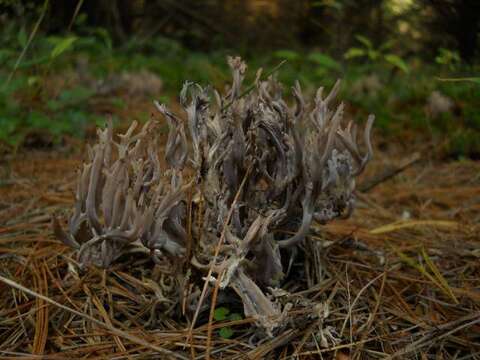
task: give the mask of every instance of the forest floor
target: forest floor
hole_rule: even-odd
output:
[[[48,151],[28,150],[4,159],[0,169],[0,275],[11,282],[0,281],[0,357],[117,359],[130,358],[206,358],[257,358],[288,359],[293,358],[376,359],[394,358],[437,359],[480,359],[480,163],[468,160],[456,161],[439,160],[429,146],[406,155],[401,146],[391,145],[385,151],[377,140],[375,158],[359,183],[358,204],[352,218],[317,227],[304,246],[311,250],[312,275],[307,288],[291,290],[292,296],[322,306],[322,313],[301,326],[287,327],[275,337],[252,343],[253,318],[208,322],[208,318],[200,317],[195,328],[189,332],[188,316],[179,315],[176,319],[162,317],[164,306],[176,306],[179,300],[162,304],[162,291],[177,284],[149,260],[139,257],[117,264],[108,271],[96,269],[78,271],[73,251],[54,239],[50,219],[54,213],[64,220],[73,205],[73,194],[77,177],[76,170],[81,166],[83,145],[74,142],[63,148]],[[384,171],[409,165],[392,178],[380,180]],[[233,337],[221,335],[219,329],[233,328]],[[305,309],[294,306],[288,315],[295,317]]]

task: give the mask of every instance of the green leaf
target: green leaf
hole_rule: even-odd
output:
[[[225,338],[223,339],[228,339],[232,337],[234,335],[234,331],[229,327],[224,327],[220,329],[219,328],[219,333],[220,337]]]
[[[57,57],[63,53],[67,51],[73,47],[73,45],[77,39],[78,38],[74,36],[71,36],[64,38],[57,42],[50,55],[52,59],[56,58]]]
[[[33,111],[29,113],[27,120],[29,127],[36,129],[50,129],[53,127],[53,123],[51,119],[46,115],[40,112],[36,111]]]
[[[313,71],[313,74],[316,79],[323,79],[328,76],[329,72],[329,70],[325,68],[319,67]],[[304,83],[303,81],[302,83]]]
[[[385,56],[385,60],[389,63],[393,65],[401,70],[405,73],[408,73],[409,71],[409,67],[405,61],[398,56],[393,54],[388,54],[386,55]]]
[[[3,63],[8,61],[15,53],[10,49],[0,49],[0,64],[3,65],[4,65]]]
[[[441,65],[447,65],[452,68],[453,67],[461,62],[460,54],[456,51],[451,50],[443,48],[440,48],[438,54],[435,58],[436,63],[440,64]]]
[[[91,114],[84,111],[75,109],[59,112],[56,117],[57,123],[57,127],[53,133],[61,134],[62,133],[69,133],[76,136],[83,136],[85,128],[88,123],[93,123]]]
[[[85,87],[81,86],[78,86],[71,89],[68,89],[64,90],[60,93],[58,98],[61,102],[66,103],[79,103],[84,101],[91,97],[94,93],[94,91]]]
[[[346,59],[349,59],[366,56],[366,51],[363,49],[354,47],[347,50],[348,51],[344,54],[344,58]]]
[[[336,60],[329,56],[325,54],[318,52],[309,53],[308,60],[313,62],[321,66],[329,69],[340,70],[340,65]]]
[[[362,35],[356,35],[355,38],[366,47],[369,49],[371,49],[373,48],[373,44],[372,44],[371,40],[366,37]]]
[[[165,95],[161,95],[157,97],[157,98],[160,104],[164,104],[168,106],[171,104],[172,100],[170,96]]]
[[[228,314],[230,313],[230,310],[228,308],[222,307],[218,307],[220,308],[216,308],[214,314],[214,319],[217,321],[221,321],[226,319]]]
[[[29,76],[27,80],[27,81],[28,86],[34,86],[40,83],[40,79],[41,80],[39,76]]]
[[[22,62],[18,67],[18,69],[24,69],[29,68],[33,66],[39,65],[44,63],[48,63],[50,61],[50,57],[48,56],[39,56],[39,57],[26,61]]]
[[[46,104],[48,109],[53,111],[57,111],[58,110],[62,107],[62,103],[60,101],[53,99],[49,99]]]
[[[367,51],[368,56],[370,60],[375,61],[379,58],[380,54],[381,53],[373,49],[371,49]]]
[[[294,62],[298,60],[300,57],[300,55],[296,52],[292,50],[288,50],[284,49],[285,50],[279,50],[274,52],[274,57],[286,60],[290,62]]]
[[[238,321],[243,319],[243,317],[238,313],[233,313],[229,315],[228,319],[231,321]]]
[[[0,113],[0,146],[2,141],[10,146],[17,146],[22,140],[25,134],[19,129],[21,124],[21,120],[16,116],[9,117],[4,115]]]
[[[126,108],[126,104],[123,99],[119,98],[113,98],[111,99],[110,100],[110,104],[117,108],[123,109]]]
[[[84,87],[79,86],[71,89],[66,89],[61,92],[57,98],[53,98],[47,101],[47,108],[53,111],[58,111],[68,107],[77,107],[75,108],[85,107],[88,103],[89,98],[94,95],[94,91]]]
[[[81,13],[76,17],[75,22],[75,24],[78,25],[84,25],[86,23],[87,19],[87,14],[83,13]]]
[[[112,39],[111,38],[107,30],[102,28],[97,28],[95,31],[103,40],[108,51],[111,51],[113,47]]]
[[[378,49],[381,52],[388,50],[392,48],[394,44],[394,41],[391,39],[381,45]]]

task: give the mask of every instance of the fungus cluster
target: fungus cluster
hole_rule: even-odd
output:
[[[75,198],[75,207],[66,230],[54,219],[54,232],[64,243],[76,249],[80,265],[106,268],[134,248],[142,248],[159,264],[167,257],[179,259],[194,271],[209,273],[222,289],[229,287],[237,293],[243,303],[245,315],[254,317],[261,328],[271,335],[284,323],[284,309],[267,294],[268,289],[280,287],[313,221],[324,224],[334,219],[349,217],[355,205],[355,178],[362,172],[372,156],[370,134],[374,117],[368,117],[363,136],[365,152],[361,152],[357,143],[357,127],[354,123],[342,124],[344,105],[333,106],[341,83],[336,83],[327,95],[322,87],[317,91],[312,104],[307,103],[298,82],[292,89],[294,104],[290,107],[282,96],[282,86],[272,75],[264,81],[259,70],[253,88],[246,92],[242,86],[247,66],[239,57],[228,58],[234,79],[229,90],[222,94],[212,88],[186,82],[180,94],[180,103],[185,111],[184,117],[175,114],[164,105],[154,103],[168,123],[169,131],[162,162],[155,121],[148,122],[135,134],[137,124],[133,123],[125,134],[114,135],[111,122],[104,130],[98,130],[98,141],[88,152],[88,158],[79,175]]]

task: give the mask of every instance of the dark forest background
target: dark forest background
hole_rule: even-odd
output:
[[[337,78],[343,78],[342,95],[348,103],[350,116],[362,118],[371,111],[377,115],[377,127],[386,135],[409,134],[413,140],[426,136],[441,143],[447,156],[463,156],[478,157],[480,150],[477,139],[480,133],[480,92],[479,67],[480,1],[476,0],[262,0],[160,0],[156,1],[98,0],[4,1],[0,2],[0,76],[2,96],[0,100],[0,138],[4,151],[15,150],[22,146],[54,145],[63,142],[66,136],[86,136],[93,125],[102,122],[108,113],[119,121],[134,118],[144,120],[150,116],[152,98],[174,104],[182,82],[188,79],[220,87],[228,84],[229,76],[225,60],[227,55],[240,55],[248,60],[251,80],[257,67],[271,69],[286,59],[277,75],[289,86],[297,78],[307,90],[320,85],[331,86]]]
[[[465,62],[474,62],[478,51],[478,37],[480,29],[480,2],[475,0],[328,0],[321,1],[303,0],[294,1],[286,0],[165,0],[151,1],[117,0],[80,1],[75,0],[51,0],[48,5],[47,20],[41,25],[44,31],[51,34],[63,33],[67,30],[81,30],[75,22],[80,14],[84,25],[91,28],[100,27],[106,29],[117,45],[121,44],[136,36],[145,40],[160,36],[176,40],[192,50],[205,51],[229,49],[247,54],[287,47],[298,48],[320,47],[333,55],[340,56],[350,48],[359,34],[369,38],[376,47],[393,40],[403,56],[418,56],[426,60],[433,59],[441,47],[457,52]],[[41,11],[38,2],[14,1],[6,2],[3,9],[7,14],[21,19],[25,26],[35,18],[34,13]]]

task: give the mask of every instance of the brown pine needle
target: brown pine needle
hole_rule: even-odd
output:
[[[0,275],[0,281],[16,289],[24,292],[30,295],[47,302],[59,308],[81,317],[102,327],[109,331],[113,334],[137,344],[153,350],[161,354],[167,355],[177,359],[188,360],[188,357],[182,355],[148,342],[136,336],[116,328],[111,325],[107,324],[79,311],[72,309],[53,300],[48,297],[31,290],[16,282]]]

